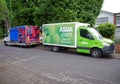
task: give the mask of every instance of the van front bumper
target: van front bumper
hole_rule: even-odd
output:
[[[113,44],[109,45],[111,46],[104,46],[106,47],[102,48],[102,51],[103,55],[111,54],[114,53],[115,49],[115,45]]]

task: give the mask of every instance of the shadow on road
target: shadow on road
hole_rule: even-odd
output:
[[[58,52],[54,52],[57,53],[61,53],[68,54],[72,54],[77,56],[81,56],[95,58],[93,57],[89,54],[79,53],[76,52],[76,49],[68,49],[66,50],[62,50]],[[47,51],[45,50],[52,52],[53,52],[51,47],[47,46],[44,46],[43,45],[35,47],[38,49],[44,50]],[[113,55],[104,55],[106,56],[103,56],[100,58],[97,59],[113,59]]]
[[[11,47],[15,47],[27,49],[40,49],[41,50],[53,52],[52,49],[52,47],[41,45],[33,45],[31,46],[8,46]],[[62,50],[58,52],[54,52],[57,53],[61,53],[68,54],[72,54],[77,56],[81,56],[95,58],[89,55],[91,54],[78,53],[77,54],[76,49],[68,49],[66,50]],[[100,58],[96,58],[99,59],[113,59],[114,57],[114,55],[107,55],[103,56]]]

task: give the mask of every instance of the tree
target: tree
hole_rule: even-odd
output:
[[[34,16],[35,17],[34,20],[36,24],[50,23],[59,22],[72,22],[77,21],[79,22],[90,23],[92,26],[95,22],[95,20],[98,15],[100,10],[101,10],[101,5],[102,7],[103,0],[61,0],[63,1],[59,0],[45,0],[47,1],[42,1],[38,4],[40,5],[35,7]]]
[[[8,8],[6,8],[6,4],[4,0],[0,0],[0,20],[4,20],[6,17],[6,13],[9,11],[5,10]]]
[[[72,22],[77,21],[79,22],[90,23],[92,26],[95,22],[95,20],[101,9],[101,8],[103,1],[104,0],[33,0],[10,0],[12,1],[11,5],[12,13],[12,22],[13,26],[22,25],[37,25],[39,26],[43,24],[43,23],[66,22]]]
[[[6,32],[5,32],[9,28],[9,12],[7,8],[6,1],[5,0],[0,0],[0,30],[1,32],[0,32],[1,34],[0,35],[1,35]],[[2,37],[0,36],[0,37]]]
[[[33,6],[34,8],[33,4],[34,6],[34,1],[30,0],[21,0],[17,1],[15,0],[11,0],[11,9],[10,10],[12,14],[11,16],[12,24],[11,22],[12,26],[12,27],[22,25],[35,25],[34,21],[33,20]]]

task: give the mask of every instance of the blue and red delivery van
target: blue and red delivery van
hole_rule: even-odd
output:
[[[19,26],[12,28],[10,28],[5,38],[4,39],[4,44],[7,45],[18,45],[25,46],[36,45],[40,43],[39,34],[40,36],[39,32],[40,34],[39,27],[37,26],[30,26],[26,25],[24,26]]]

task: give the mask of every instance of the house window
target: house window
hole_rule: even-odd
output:
[[[100,18],[97,18],[96,24],[100,24],[108,22],[108,17],[104,17]]]
[[[120,16],[117,16],[116,19],[116,23],[119,24],[120,24]]]

